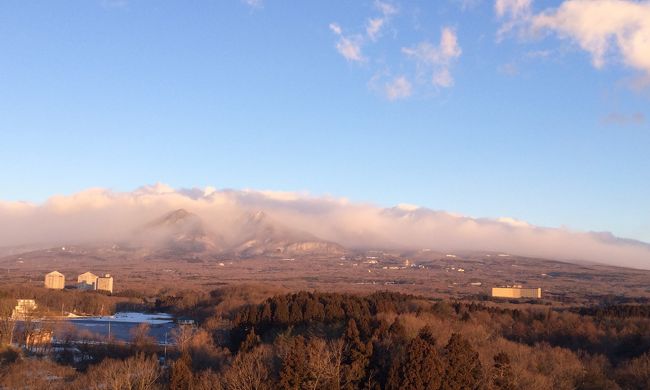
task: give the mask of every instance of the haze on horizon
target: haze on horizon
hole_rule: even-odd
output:
[[[281,2],[274,0],[177,1],[75,0],[64,2],[2,2],[0,15],[0,246],[39,241],[112,239],[174,208],[184,207],[221,230],[218,217],[262,209],[279,222],[349,246],[379,245],[508,251],[527,255],[648,267],[647,245],[615,237],[650,242],[650,0],[472,0],[410,1],[396,0]],[[278,199],[278,191],[216,190],[212,196],[179,190],[156,194],[134,188],[161,181],[175,189],[203,187],[271,189],[285,191],[289,199]],[[392,207],[402,202],[423,206],[419,210]]]

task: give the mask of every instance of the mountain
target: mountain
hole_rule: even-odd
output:
[[[238,257],[275,256],[326,255],[338,256],[345,253],[345,249],[337,244],[322,240],[308,233],[288,228],[260,211],[244,213],[227,226],[219,223],[217,227],[221,232],[208,229],[202,218],[182,208],[170,212],[146,224],[138,230],[129,245],[133,247],[140,246],[154,250],[158,255],[172,255],[179,256],[207,254],[226,254]],[[227,241],[224,236],[230,237]]]
[[[309,233],[289,228],[271,219],[263,211],[252,212],[241,217],[239,226],[241,241],[232,248],[232,252],[242,257],[265,256],[289,256],[312,255],[330,255],[337,256],[345,253],[345,249],[338,244],[322,240]]]
[[[164,185],[157,185],[119,194],[105,189],[92,189],[69,196],[57,196],[41,204],[0,201],[0,253],[20,253],[21,248],[45,249],[58,246],[115,244],[148,258],[164,251],[174,256],[188,254],[195,256],[218,254],[226,256],[286,256],[336,254],[343,252],[341,245],[351,251],[378,250],[416,251],[425,248],[447,254],[462,251],[492,252],[573,262],[591,262],[650,269],[650,247],[647,243],[620,238],[609,233],[575,231],[566,227],[551,227],[539,226],[508,216],[480,218],[405,204],[390,208],[327,197],[316,197],[302,194],[269,191],[213,189],[174,190]]]
[[[207,231],[201,218],[197,215],[189,212],[183,209],[177,209],[166,214],[157,219],[150,222],[136,232],[135,236],[130,243],[133,246],[143,246],[151,248],[171,254],[193,254],[207,252],[218,252],[223,250],[223,240],[218,236]]]

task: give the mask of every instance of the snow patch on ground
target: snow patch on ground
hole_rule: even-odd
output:
[[[151,313],[129,312],[119,312],[112,316],[105,316],[88,318],[88,317],[82,318],[86,321],[108,321],[115,322],[138,323],[163,324],[173,322],[173,316],[166,313]]]

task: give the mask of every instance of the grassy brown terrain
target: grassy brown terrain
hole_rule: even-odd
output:
[[[309,290],[360,292],[383,290],[411,293],[440,298],[476,298],[489,295],[492,286],[519,284],[543,289],[543,300],[560,304],[596,303],[613,299],[619,300],[650,299],[650,271],[589,264],[579,265],[557,261],[484,253],[456,254],[452,256],[435,252],[393,253],[378,251],[349,254],[343,257],[241,258],[222,256],[189,256],[153,253],[115,248],[67,247],[34,251],[0,258],[0,283],[6,285],[41,286],[46,273],[56,269],[65,274],[68,285],[74,285],[78,274],[88,271],[98,274],[110,273],[115,279],[115,290],[157,291],[161,289],[191,289],[208,291],[220,286],[262,283],[286,291]]]

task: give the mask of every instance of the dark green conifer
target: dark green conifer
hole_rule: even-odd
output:
[[[459,333],[453,333],[445,349],[446,366],[444,376],[440,390],[485,389],[482,367],[479,358],[478,353],[474,351],[468,341],[463,338]]]

